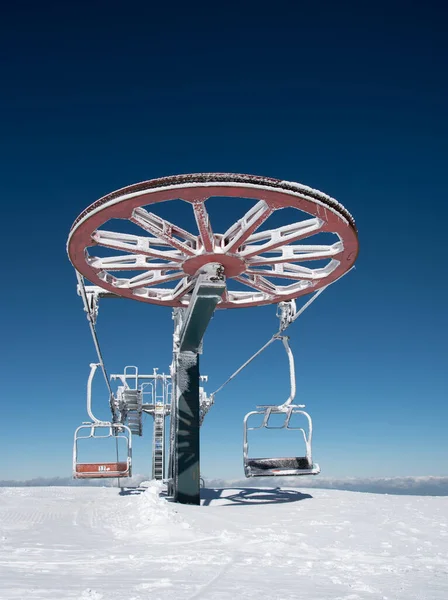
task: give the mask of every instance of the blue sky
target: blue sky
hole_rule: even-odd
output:
[[[250,173],[297,181],[317,188],[339,199],[355,216],[361,248],[356,270],[326,291],[289,331],[297,362],[299,394],[315,420],[315,456],[327,476],[448,475],[447,341],[446,222],[447,99],[445,13],[442,3],[430,2],[420,6],[407,3],[314,3],[286,8],[225,10],[163,9],[139,3],[129,12],[119,3],[97,3],[91,7],[25,3],[7,8],[1,25],[2,69],[1,121],[3,293],[1,297],[3,433],[0,442],[3,457],[0,480],[69,474],[74,427],[85,419],[85,382],[95,354],[64,246],[73,219],[91,202],[114,189],[146,179],[180,173],[212,171]],[[241,477],[242,416],[258,403],[282,402],[288,395],[288,373],[281,345],[271,348],[219,395],[202,429],[202,472],[213,477]],[[170,362],[172,321],[169,309],[124,300],[101,304],[98,325],[108,369],[116,372],[129,363],[151,371],[155,365],[166,371]],[[276,326],[274,306],[217,313],[206,336],[201,370],[210,376],[210,392],[268,339]],[[150,429],[135,445],[135,471],[149,473]],[[105,389],[96,385],[98,412],[107,413]],[[232,215],[224,205],[214,215],[220,224]]]

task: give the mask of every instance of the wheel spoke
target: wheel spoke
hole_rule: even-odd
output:
[[[146,231],[163,240],[173,247],[176,248],[188,256],[193,256],[196,254],[195,250],[198,246],[198,238],[185,230],[158,216],[140,207],[133,210],[130,220]],[[181,238],[186,241],[182,241],[177,238]]]
[[[267,253],[280,253],[279,256],[266,257],[264,256],[255,256],[247,260],[249,265],[263,265],[284,263],[309,261],[321,259],[331,258],[338,255],[344,250],[342,242],[338,241],[332,245],[305,245],[285,246],[265,251]]]
[[[287,286],[277,287],[276,290],[276,295],[280,297],[283,296],[288,296],[292,293],[299,292],[311,288],[316,284],[308,280],[304,279],[300,279],[300,280],[294,283]]]
[[[179,301],[190,292],[194,285],[195,281],[189,277],[183,277],[183,278],[174,289],[160,288],[136,288],[133,294],[148,298],[152,298],[166,302],[175,300]]]
[[[195,284],[195,280],[189,277],[184,277],[174,289],[170,295],[170,299],[175,300],[179,300],[185,295],[193,288]]]
[[[271,265],[257,269],[252,267],[247,270],[247,272],[255,275],[262,275],[266,277],[271,277],[295,280],[319,280],[324,278],[331,274],[340,264],[338,260],[331,260],[329,264],[322,268],[313,269],[290,263],[286,263]]]
[[[235,306],[239,304],[243,305],[247,302],[259,301],[263,301],[267,299],[273,299],[274,296],[259,292],[253,291],[228,291],[228,300],[225,301],[231,302]]]
[[[210,220],[205,204],[205,199],[201,199],[193,202],[193,209],[202,244],[206,252],[213,252],[215,247],[213,232],[211,227]]]
[[[272,213],[274,209],[269,206],[263,199],[253,206],[246,214],[224,233],[222,242],[223,246],[223,251],[227,253],[234,253],[253,233]]]
[[[245,274],[234,278],[241,283],[249,287],[262,292],[269,295],[273,295],[276,288],[274,284],[269,281],[259,274]]]
[[[179,268],[179,264],[175,262],[160,263],[150,262],[147,256],[141,255],[130,254],[126,255],[105,257],[100,257],[92,256],[87,258],[87,262],[91,267],[103,270],[116,271],[125,270],[157,270],[162,272]]]
[[[227,285],[223,293],[222,298],[222,302],[224,302],[226,303],[230,301],[229,291],[227,287]]]
[[[92,240],[98,245],[117,250],[121,250],[154,258],[163,259],[176,262],[181,262],[185,259],[180,252],[173,249],[164,251],[153,248],[150,246],[170,246],[170,244],[164,240],[156,237],[152,238],[130,234],[125,234],[101,230],[96,230],[92,235]]]
[[[167,283],[174,280],[179,279],[186,275],[180,271],[170,274],[166,274],[161,271],[151,271],[136,276],[130,279],[122,280],[118,280],[117,287],[128,289],[134,289],[138,288],[151,287],[155,285]]]
[[[241,256],[246,259],[277,248],[315,234],[319,232],[324,222],[318,218],[314,218],[284,226],[278,228],[257,233],[248,237],[246,245],[241,252]],[[260,244],[254,243],[266,240],[264,244]]]

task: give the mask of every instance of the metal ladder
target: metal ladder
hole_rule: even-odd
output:
[[[133,434],[141,436],[142,434],[142,394],[140,390],[128,389],[124,389],[122,392],[122,399],[124,400],[126,409],[128,426]]]
[[[165,431],[165,408],[163,404],[155,404],[153,436],[153,455],[152,474],[152,478],[156,480],[164,480],[164,453]]]

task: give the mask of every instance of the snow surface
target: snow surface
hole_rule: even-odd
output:
[[[36,487],[0,489],[0,599],[5,600],[29,599],[128,600],[238,599],[375,600],[446,600],[448,596],[448,497],[394,496],[319,489],[265,488],[204,489],[202,507],[177,505],[160,497],[161,485],[147,482],[136,489],[119,490],[111,487]]]

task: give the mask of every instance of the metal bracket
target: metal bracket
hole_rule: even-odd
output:
[[[226,282],[224,274],[224,268],[218,263],[210,263],[203,266],[199,273],[192,293],[190,302],[188,307],[181,316],[181,322],[178,333],[178,351],[183,352],[187,351],[198,353],[200,348],[203,337],[216,307],[220,300],[222,295],[225,290]]]
[[[97,320],[99,308],[99,298],[108,297],[117,298],[121,297],[108,291],[104,289],[99,286],[84,286],[85,294],[85,304],[84,309],[87,314],[87,318],[95,325]],[[79,296],[83,297],[82,289],[80,284],[77,284],[77,292]]]

